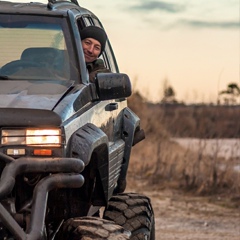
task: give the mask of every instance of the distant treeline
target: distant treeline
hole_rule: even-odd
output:
[[[197,105],[192,106],[165,104],[158,104],[159,111],[161,112],[162,118],[161,120],[163,125],[172,137],[183,137],[206,138],[240,138],[240,106],[219,106]]]
[[[143,126],[148,133],[154,134],[161,134],[165,131],[172,137],[181,137],[204,138],[240,138],[240,106],[225,106],[221,105],[217,106],[209,105],[192,105],[170,104],[152,104],[143,99],[139,93],[135,93],[129,100],[129,106],[141,119]]]

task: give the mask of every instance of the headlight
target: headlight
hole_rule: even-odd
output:
[[[18,129],[20,130],[14,129],[3,129],[1,133],[1,144],[4,145],[20,145],[49,146],[60,147],[62,142],[61,131],[61,129]]]

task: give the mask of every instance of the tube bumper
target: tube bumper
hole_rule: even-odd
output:
[[[24,158],[14,159],[1,153],[0,156],[0,161],[4,161],[6,165],[2,172],[0,182],[0,220],[18,240],[38,240],[43,239],[44,233],[44,224],[47,206],[48,194],[52,189],[67,188],[80,188],[84,183],[84,177],[80,174],[84,169],[85,166],[82,160],[74,158]],[[30,220],[30,227],[27,233],[23,231],[23,230],[13,217],[3,205],[1,201],[9,195],[14,187],[16,176],[20,174],[29,173],[35,173],[52,173],[41,180],[35,187],[33,195],[33,202]]]

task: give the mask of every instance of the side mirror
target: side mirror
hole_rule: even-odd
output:
[[[96,77],[96,85],[97,91],[99,98],[99,100],[107,100],[125,98],[130,96],[132,92],[131,83],[129,78],[128,75],[120,73],[98,73]]]

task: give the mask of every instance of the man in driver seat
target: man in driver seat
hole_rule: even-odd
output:
[[[88,69],[90,82],[94,82],[95,77],[97,73],[104,72],[110,72],[110,70],[105,67],[103,60],[99,58],[103,51],[104,51],[107,39],[107,35],[103,29],[95,26],[88,26],[81,30],[80,32],[83,50],[87,69]]]

